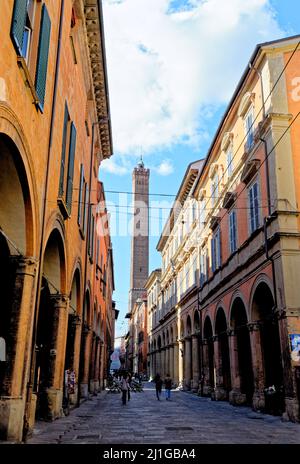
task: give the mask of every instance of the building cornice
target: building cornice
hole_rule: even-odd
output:
[[[106,61],[105,45],[103,23],[102,0],[84,0],[84,11],[88,44],[94,90],[94,94],[98,121],[102,152],[104,158],[109,158],[113,152],[112,135],[110,115],[109,95],[108,84]]]

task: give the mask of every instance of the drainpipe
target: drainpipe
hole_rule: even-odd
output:
[[[50,131],[48,143],[48,147],[46,171],[45,185],[43,197],[42,223],[41,230],[41,234],[39,254],[39,263],[37,277],[37,284],[35,304],[33,328],[31,354],[29,377],[29,380],[27,386],[27,395],[24,416],[23,437],[23,441],[25,441],[29,430],[29,424],[30,408],[32,397],[34,381],[36,355],[35,350],[37,335],[38,314],[39,310],[42,279],[42,270],[43,246],[45,231],[46,210],[47,206],[47,197],[49,178],[50,157],[51,153],[54,121],[56,106],[56,100],[58,83],[58,79],[60,63],[60,59],[61,41],[63,24],[64,10],[64,0],[61,0],[60,9],[60,13],[59,28],[57,50],[55,67],[54,88],[53,92],[50,125]]]

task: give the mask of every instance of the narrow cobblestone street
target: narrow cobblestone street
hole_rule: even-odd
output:
[[[166,401],[163,393],[160,402],[156,400],[155,391],[151,383],[145,383],[143,393],[132,393],[130,402],[124,407],[121,403],[121,395],[104,392],[81,405],[68,416],[51,423],[43,422],[36,423],[33,436],[27,442],[31,444],[37,443],[61,443],[76,444],[80,443],[123,444],[234,444],[300,444],[300,425],[282,421],[281,418],[254,412],[248,407],[234,407],[225,402],[215,402],[208,398],[200,398],[193,394],[176,391],[172,391],[172,401]]]

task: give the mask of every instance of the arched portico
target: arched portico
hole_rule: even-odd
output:
[[[256,389],[254,397],[256,401],[260,397],[260,403],[253,406],[261,407],[263,403],[263,398],[265,399],[264,406],[265,411],[272,414],[281,414],[285,411],[284,398],[284,391],[283,370],[281,354],[281,349],[278,319],[274,311],[274,300],[272,292],[270,288],[266,282],[262,281],[257,285],[253,294],[251,309],[252,319],[254,323],[252,329],[253,336],[252,350],[256,360],[255,371],[255,385]],[[270,387],[275,387],[275,393],[271,395],[265,394],[262,390]],[[261,348],[259,353],[257,347]]]
[[[241,297],[237,296],[234,300],[231,307],[231,319],[230,344],[231,383],[232,389],[230,393],[230,402],[234,404],[244,404],[242,403],[252,404],[252,398],[254,390],[254,384],[252,362],[250,338],[248,324],[248,319],[245,305]]]
[[[219,307],[217,311],[215,325],[215,332],[216,336],[215,343],[215,353],[216,375],[216,388],[215,395],[217,400],[227,400],[229,397],[229,393],[231,389],[230,364],[229,346],[227,329],[228,330],[225,312],[222,307]]]
[[[64,364],[67,335],[68,313],[69,299],[66,295],[66,267],[64,241],[59,227],[53,229],[48,238],[44,252],[43,260],[42,281],[38,314],[36,337],[36,356],[34,382],[34,392],[36,396],[36,418],[51,420],[60,416],[62,412],[64,377]]]
[[[26,399],[26,391],[28,383],[29,364],[31,359],[31,342],[30,335],[32,331],[34,300],[32,296],[36,276],[37,262],[34,257],[34,247],[36,236],[34,216],[34,201],[32,193],[32,180],[28,170],[27,153],[20,142],[21,152],[11,137],[4,133],[0,132],[0,195],[1,199],[0,212],[0,287],[1,301],[0,322],[0,333],[1,343],[4,348],[3,357],[0,362],[0,439],[18,441],[22,438],[23,421]],[[3,125],[2,110],[0,110],[0,131]],[[12,130],[15,141],[20,141],[18,135]],[[10,128],[7,119],[5,123],[6,129]]]
[[[203,350],[204,378],[203,395],[210,395],[214,392],[215,388],[215,377],[214,354],[213,332],[211,320],[209,316],[206,316],[204,323],[203,329],[203,333],[204,343]]]

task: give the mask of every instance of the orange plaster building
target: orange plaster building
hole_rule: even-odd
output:
[[[111,349],[114,313],[112,306],[113,277],[111,245],[101,242],[100,246],[107,275],[107,293],[104,299],[97,283],[97,274],[101,273],[96,264],[96,216],[98,173],[101,160],[112,156],[112,144],[102,11],[101,0],[28,0],[9,0],[1,3],[0,78],[0,268],[1,307],[0,316],[0,439],[19,441],[26,438],[39,418],[50,420],[58,418],[91,394],[97,393],[106,375],[105,352]],[[66,370],[72,372],[73,385],[67,385]],[[106,320],[110,326],[103,335]],[[103,355],[100,347],[101,336]]]

